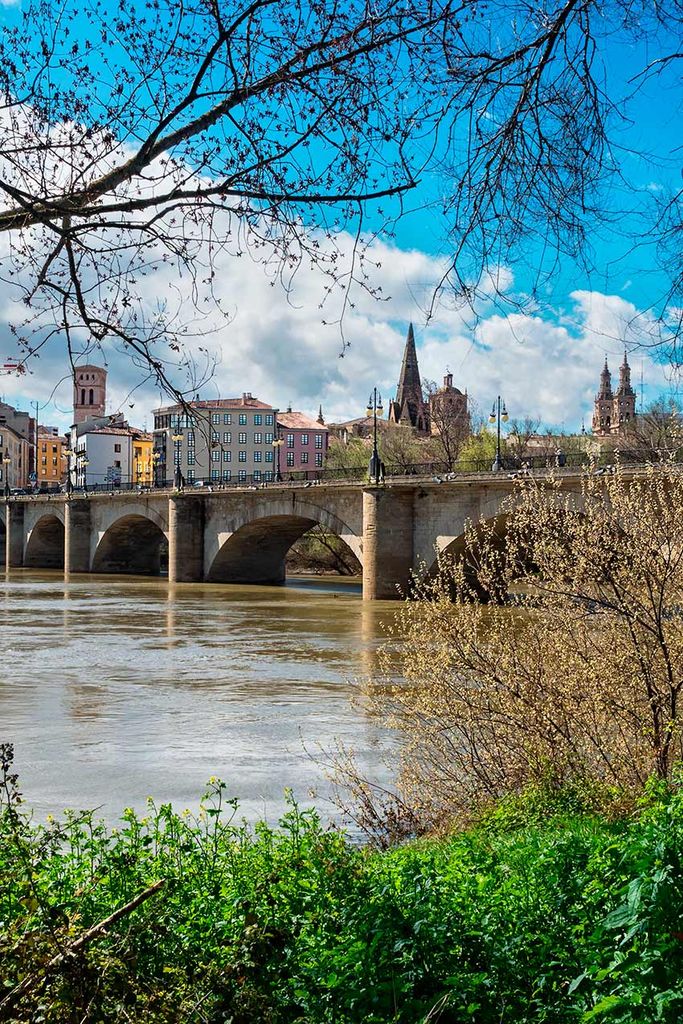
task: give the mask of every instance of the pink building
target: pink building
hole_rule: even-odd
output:
[[[312,419],[301,412],[288,410],[285,412],[279,412],[277,418],[278,435],[283,443],[280,449],[280,469],[282,476],[286,478],[287,473],[304,471],[311,472],[311,479],[324,467],[329,441],[329,433],[320,411],[317,421]]]

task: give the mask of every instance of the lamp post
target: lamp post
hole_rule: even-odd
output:
[[[493,405],[489,420],[490,423],[497,422],[497,438],[495,458],[492,467],[492,472],[499,472],[504,468],[501,453],[501,422],[508,422],[508,415],[504,401],[501,400],[501,396],[499,394]]]
[[[80,468],[82,469],[83,485],[83,491],[85,495],[87,492],[87,466],[89,465],[89,461],[85,453],[81,453],[79,457],[80,461]]]
[[[67,460],[66,485],[66,494],[70,496],[73,490],[72,467],[71,460],[75,453],[70,448],[66,448],[63,453]]]
[[[5,455],[2,460],[4,469],[4,495],[6,499],[10,496],[9,475],[9,467],[11,460],[9,456]]]
[[[159,476],[158,471],[159,464],[161,457],[161,452],[157,450],[152,453],[150,469],[151,469],[151,483],[155,486],[159,486],[158,477]]]
[[[368,417],[373,416],[373,449],[368,471],[369,479],[379,486],[382,470],[382,465],[378,451],[377,436],[377,422],[378,414],[381,418],[383,414],[383,407],[381,395],[375,386],[369,398],[366,412]]]
[[[285,440],[282,436],[279,425],[276,428],[276,436],[272,443],[273,447],[276,452],[276,473],[275,478],[276,482],[282,482],[281,465],[281,449]]]
[[[176,490],[180,491],[183,489],[184,481],[180,465],[181,459],[181,445],[183,438],[183,433],[177,432],[170,437],[174,444],[174,482]]]

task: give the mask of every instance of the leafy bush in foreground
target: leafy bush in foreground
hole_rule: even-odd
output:
[[[216,782],[198,819],[151,805],[145,819],[126,811],[120,829],[108,829],[88,814],[68,816],[61,826],[31,827],[18,806],[4,802],[0,831],[0,1020],[30,1022],[134,1021],[139,1022],[323,1022],[327,1024],[436,1021],[480,1024],[538,1022],[679,1022],[683,1017],[683,870],[683,796],[657,791],[632,821],[610,823],[575,811],[546,818],[523,805],[506,805],[469,832],[377,853],[354,847],[338,832],[324,829],[314,813],[291,807],[276,829],[235,823],[236,808]],[[138,906],[83,942],[88,930],[163,878],[165,884]]]

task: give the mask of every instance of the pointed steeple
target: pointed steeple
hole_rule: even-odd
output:
[[[322,405],[320,403],[318,416],[316,422],[320,424],[324,426],[325,422],[322,409]]]
[[[413,324],[410,323],[408,331],[396,396],[396,401],[402,408],[406,400],[413,400],[418,396],[422,401],[422,390],[415,343]]]
[[[600,387],[597,399],[609,399],[613,398],[611,376],[607,361],[607,357],[605,357],[604,367],[601,373],[600,382]]]
[[[624,396],[633,396],[635,393],[631,385],[630,372],[630,368],[627,357],[627,352],[625,348],[624,353],[624,359],[620,369],[620,377],[617,395]]]

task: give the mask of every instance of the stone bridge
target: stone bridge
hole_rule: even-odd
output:
[[[292,544],[317,523],[340,537],[363,564],[363,597],[368,600],[394,598],[408,585],[412,569],[433,564],[438,553],[457,549],[467,522],[500,517],[502,500],[513,490],[514,482],[507,475],[475,474],[450,480],[405,478],[393,479],[382,486],[333,482],[318,485],[270,484],[263,489],[235,488],[220,490],[124,492],[42,496],[15,496],[0,502],[0,544],[4,543],[6,567],[61,569],[68,573],[159,574],[163,549],[168,548],[168,574],[170,582],[282,583],[285,578],[285,557]],[[576,470],[563,473],[568,488],[578,489],[580,475]]]

